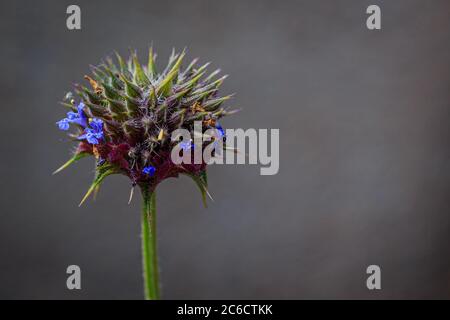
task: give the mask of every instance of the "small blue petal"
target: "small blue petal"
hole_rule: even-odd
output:
[[[90,125],[93,130],[97,133],[103,133],[103,121],[99,119],[95,118],[91,121]]]
[[[55,123],[58,125],[58,126],[60,130],[66,131],[68,130],[70,126],[69,122],[67,118],[65,118]]]
[[[70,122],[71,121],[78,119],[79,116],[78,113],[76,113],[71,111],[67,113],[67,118]]]
[[[85,128],[84,132],[86,132],[77,138],[81,140],[86,139],[89,143],[94,144],[98,144],[100,140],[104,138],[103,127],[103,121],[99,119],[95,118],[90,123],[91,128]]]
[[[81,114],[85,106],[86,105],[82,102],[81,101],[77,107],[78,115],[79,113],[81,117]]]
[[[225,136],[225,132],[221,125],[217,123],[216,128],[219,132],[219,136],[220,138]]]
[[[90,133],[89,132],[86,136],[87,141],[92,144],[94,144],[94,145],[99,143],[98,139],[92,134]]]
[[[143,168],[142,173],[144,173],[146,175],[152,176],[154,175],[156,170],[155,167],[151,166],[147,166]]]
[[[79,119],[78,125],[79,124],[84,127],[88,126],[87,125],[87,118],[83,110],[85,106],[86,105],[82,102],[80,102],[77,108]]]
[[[97,131],[101,131],[103,127],[103,121],[101,119],[95,118],[91,121],[90,125],[93,129]]]
[[[77,112],[75,112],[71,111],[67,113],[67,119],[70,123],[74,123],[79,125],[83,127],[86,127],[87,125],[87,118],[83,111],[83,109],[85,106],[83,102],[79,102],[81,103],[77,106]]]

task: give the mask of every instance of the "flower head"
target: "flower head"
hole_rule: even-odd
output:
[[[95,185],[99,185],[105,177],[111,174],[123,174],[129,177],[133,184],[155,188],[158,183],[170,177],[176,177],[180,174],[186,174],[195,180],[204,195],[206,191],[206,163],[198,164],[174,164],[170,157],[171,149],[177,143],[170,140],[171,134],[176,129],[187,129],[192,133],[194,129],[194,121],[201,121],[203,131],[216,128],[219,133],[219,138],[223,138],[225,134],[223,129],[218,123],[219,119],[234,112],[223,109],[221,105],[232,96],[218,97],[218,90],[226,76],[216,78],[219,69],[205,77],[207,65],[197,66],[195,59],[183,70],[182,63],[186,53],[172,53],[167,66],[161,72],[157,72],[154,52],[150,49],[148,63],[145,67],[140,64],[134,52],[127,63],[117,54],[117,65],[110,59],[98,67],[93,67],[92,76],[85,76],[91,88],[79,85],[76,90],[83,100],[75,107],[72,103],[68,105],[72,110],[67,113],[67,117],[57,122],[58,127],[65,131],[69,129],[70,124],[74,124],[77,131],[74,135],[80,142],[75,157],[94,155],[97,160]],[[191,140],[180,145],[184,151],[194,148]]]

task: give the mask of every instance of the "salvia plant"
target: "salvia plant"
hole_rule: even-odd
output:
[[[234,112],[223,108],[222,104],[229,99],[231,95],[219,97],[218,90],[226,76],[219,77],[220,70],[207,74],[207,63],[198,67],[196,58],[183,69],[182,64],[185,53],[172,53],[165,68],[158,70],[155,64],[156,55],[150,47],[147,64],[141,65],[134,51],[126,61],[116,53],[116,62],[109,57],[98,66],[91,66],[91,76],[85,76],[86,86],[76,84],[74,90],[80,98],[76,100],[70,91],[61,103],[69,109],[66,117],[56,123],[60,130],[69,131],[69,138],[78,144],[71,159],[54,172],[59,172],[83,157],[92,156],[96,159],[94,179],[86,194],[82,199],[80,205],[92,194],[96,194],[105,178],[114,174],[126,175],[131,181],[130,202],[135,185],[140,188],[143,200],[141,221],[142,227],[142,251],[145,295],[146,299],[159,299],[159,290],[156,233],[155,190],[159,183],[170,177],[177,177],[181,174],[191,177],[200,190],[205,207],[208,194],[207,185],[206,163],[194,164],[174,164],[170,156],[172,148],[177,142],[171,140],[171,133],[177,129],[188,129],[193,135],[194,121],[201,121],[203,131],[214,128],[217,133],[210,143],[214,143],[214,139],[225,139],[224,131],[219,123],[219,119]],[[182,152],[192,152],[193,146],[192,142],[185,142]]]

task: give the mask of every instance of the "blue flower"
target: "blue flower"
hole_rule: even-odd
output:
[[[90,128],[85,128],[84,132],[85,133],[80,136],[77,138],[81,140],[86,139],[89,143],[94,144],[98,144],[100,139],[103,139],[104,134],[103,133],[103,121],[99,119],[95,118],[90,122]]]
[[[223,143],[223,139],[225,136],[225,132],[221,125],[217,122],[216,125],[216,131],[217,135],[214,140],[213,144],[216,151],[218,155],[221,155],[223,150],[219,149],[219,141],[220,139]]]
[[[102,120],[97,118],[93,118],[93,119],[90,123],[91,128],[96,132],[100,132],[103,136],[103,122]]]
[[[216,129],[218,130],[219,134],[219,138],[223,138],[225,136],[225,132],[221,125],[218,123],[217,122]]]
[[[69,120],[66,118],[63,119],[55,123],[58,125],[58,126],[60,130],[66,131],[68,130],[70,125],[69,124]]]
[[[56,123],[58,126],[60,130],[68,131],[71,122],[79,125],[83,127],[87,127],[87,118],[83,111],[85,104],[81,101],[77,107],[77,112],[75,112],[71,111],[67,113],[67,117],[61,120]]]
[[[86,127],[87,123],[87,118],[83,111],[85,104],[82,102],[81,101],[77,107],[77,112],[68,112],[67,114],[67,118],[69,121],[69,122],[78,124],[83,127]]]
[[[154,175],[156,170],[155,167],[151,166],[147,166],[143,168],[142,173],[144,173],[146,175],[152,176]]]

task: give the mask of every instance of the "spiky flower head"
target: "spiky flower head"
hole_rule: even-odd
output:
[[[217,129],[219,138],[223,137],[223,130],[219,123],[219,119],[233,112],[225,110],[221,105],[232,96],[218,97],[218,90],[226,76],[218,77],[219,69],[207,75],[207,63],[198,67],[196,58],[185,68],[181,68],[185,53],[172,53],[166,66],[162,71],[158,71],[155,64],[156,56],[150,47],[147,65],[141,65],[134,51],[126,62],[120,55],[116,54],[116,63],[109,58],[98,66],[92,66],[92,76],[84,76],[89,86],[75,85],[75,90],[81,100],[77,103],[69,92],[63,104],[70,109],[65,118],[57,122],[58,127],[65,131],[75,129],[69,136],[79,144],[73,157],[56,172],[60,171],[81,158],[92,154],[96,159],[95,178],[83,201],[96,190],[107,176],[114,174],[124,174],[130,178],[133,186],[137,185],[153,189],[162,181],[167,178],[185,174],[192,177],[202,192],[204,202],[207,192],[206,163],[175,165],[170,158],[171,150],[175,142],[171,140],[171,133],[177,129],[187,129],[192,133],[194,129],[194,121],[201,121],[203,131],[210,129]],[[187,151],[191,149],[191,143],[185,142]]]

